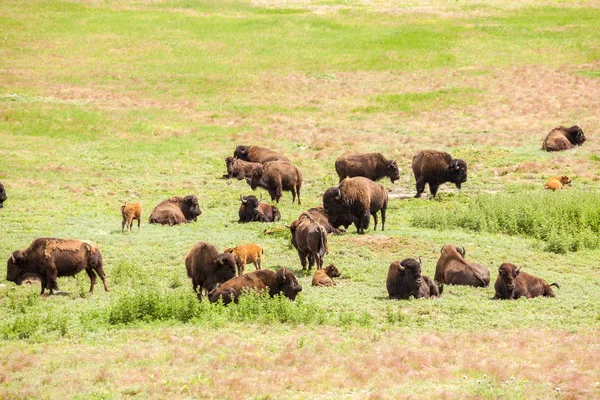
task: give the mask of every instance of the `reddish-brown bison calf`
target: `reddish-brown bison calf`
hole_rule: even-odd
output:
[[[132,203],[128,204],[126,203],[121,206],[121,213],[123,218],[122,221],[122,231],[123,233],[126,226],[130,233],[133,222],[133,220],[137,220],[138,224],[138,231],[142,230],[141,229],[141,225],[142,205],[141,203]]]
[[[234,248],[228,248],[224,250],[224,253],[228,253],[232,254],[235,260],[237,266],[238,276],[243,274],[245,271],[245,265],[251,263],[255,265],[256,270],[262,269],[262,261],[263,249],[260,245],[256,244],[249,244],[245,245],[240,245]]]
[[[337,267],[332,264],[325,268],[317,270],[314,275],[312,281],[312,286],[319,286],[317,287],[326,286],[334,286],[336,285],[332,278],[341,276],[341,274]]]

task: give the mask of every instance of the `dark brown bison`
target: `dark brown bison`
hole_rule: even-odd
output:
[[[217,302],[220,297],[225,305],[233,301],[237,303],[239,295],[245,290],[253,290],[257,292],[268,290],[270,297],[281,294],[294,301],[298,293],[302,291],[302,287],[298,282],[294,274],[285,268],[282,268],[276,272],[271,270],[259,270],[251,272],[229,280],[211,292],[208,296],[211,302]]]
[[[323,206],[329,218],[329,222],[335,227],[343,225],[347,228],[353,222],[359,234],[364,234],[364,230],[368,228],[370,220],[370,216],[373,215],[375,224],[373,229],[376,230],[378,220],[376,212],[380,211],[382,222],[381,230],[383,231],[385,227],[386,211],[388,203],[388,196],[387,192],[381,184],[374,182],[367,178],[361,177],[345,178],[337,187],[330,188],[326,190],[323,196]]]
[[[197,197],[193,195],[187,195],[189,196],[181,197],[175,196],[161,202],[154,208],[149,218],[149,223],[151,224],[156,223],[170,226],[193,221],[197,221],[197,217],[202,214],[199,206]]]
[[[261,201],[255,196],[240,196],[241,205],[238,212],[239,218],[238,222],[243,223],[256,221],[261,222],[273,222],[278,221],[282,218],[280,212],[276,206],[272,206]]]
[[[232,254],[228,253],[219,253],[216,247],[211,244],[204,242],[198,242],[189,251],[185,259],[186,269],[188,277],[192,279],[193,290],[197,293],[198,299],[202,301],[202,289],[205,289],[207,294],[215,288],[217,284],[222,283],[236,276],[236,262]]]
[[[316,221],[321,224],[328,234],[339,234],[343,232],[343,231],[333,226],[329,221],[328,215],[325,211],[323,206],[317,206],[319,207],[314,207],[304,211],[309,214]]]
[[[316,286],[320,287],[325,286],[335,286],[335,283],[332,278],[341,276],[341,274],[337,267],[332,264],[323,269],[318,269],[315,273],[312,280],[312,286]]]
[[[278,161],[291,162],[282,154],[272,150],[264,147],[252,145],[248,146],[244,145],[240,145],[236,147],[234,153],[234,157],[241,160],[257,163],[263,164],[272,161]]]
[[[281,161],[273,161],[252,169],[246,177],[247,182],[254,191],[258,186],[265,189],[269,192],[272,201],[279,202],[282,195],[282,191],[291,191],[292,195],[292,204],[297,196],[299,205],[301,204],[300,195],[300,191],[302,184],[302,175],[297,167],[287,162]]]
[[[452,159],[451,155],[445,152],[432,150],[422,150],[413,157],[412,167],[416,181],[416,186],[417,192],[414,198],[419,198],[425,189],[425,184],[428,183],[432,197],[436,196],[439,186],[446,182],[451,182],[455,184],[458,189],[461,189],[461,184],[467,181],[467,166],[466,162],[460,159]]]
[[[396,160],[388,160],[380,153],[368,153],[366,154],[344,155],[336,159],[335,164],[335,168],[340,180],[340,182],[347,177],[352,177],[361,176],[376,181],[384,177],[389,177],[392,183],[399,178],[399,171]]]
[[[126,203],[121,206],[122,222],[122,233],[127,226],[129,232],[131,231],[132,223],[133,225],[133,220],[137,220],[138,226],[138,231],[141,230],[141,224],[142,204],[138,202],[139,203],[132,203],[128,204]]]
[[[442,247],[440,256],[437,263],[434,279],[438,282],[440,289],[444,284],[457,285],[465,285],[479,287],[488,287],[490,280],[490,273],[488,268],[480,264],[473,263],[465,259],[465,252],[464,247],[461,249],[451,244],[447,244]]]
[[[34,240],[28,248],[22,251],[17,249],[7,261],[7,279],[20,285],[25,275],[32,274],[40,276],[41,280],[41,295],[47,287],[52,295],[54,290],[58,290],[57,278],[61,276],[72,276],[85,269],[91,281],[90,292],[92,294],[96,280],[96,274],[100,277],[104,285],[105,291],[109,291],[106,281],[106,276],[103,269],[102,256],[98,247],[90,242],[72,239],[40,238]]]
[[[494,285],[495,289],[495,294],[494,299],[517,299],[521,297],[531,298],[539,296],[556,297],[550,286],[560,287],[557,283],[548,284],[547,281],[522,271],[514,265],[509,263],[503,263],[499,268],[499,274]]]
[[[561,151],[570,149],[576,146],[582,145],[586,140],[584,133],[579,126],[572,126],[569,128],[562,126],[558,126],[550,131],[547,135],[542,144],[542,149],[546,151]]]
[[[298,219],[294,221],[290,224],[291,237],[291,241],[299,256],[303,270],[306,270],[308,260],[308,269],[311,270],[315,262],[318,270],[322,268],[324,255],[328,253],[327,242],[327,233],[323,227],[311,217],[309,213],[303,212]]]
[[[3,202],[7,200],[7,197],[5,189],[2,183],[0,181],[0,208],[3,208]]]
[[[223,176],[228,179],[233,178],[239,180],[244,180],[247,175],[251,170],[253,168],[262,164],[250,162],[238,159],[230,156],[230,157],[225,158],[227,169],[227,174]]]
[[[411,295],[417,298],[426,297],[424,298],[439,297],[444,288],[438,288],[437,283],[426,276],[421,276],[421,262],[414,259],[405,259],[401,261],[394,261],[389,268],[386,284],[390,299],[409,299]]]

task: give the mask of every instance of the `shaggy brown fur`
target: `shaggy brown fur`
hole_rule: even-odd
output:
[[[328,234],[339,234],[343,231],[334,227],[329,221],[329,219],[323,207],[319,206],[315,207],[309,209],[305,211],[307,213],[316,221],[321,224]]]
[[[239,218],[238,222],[241,223],[256,221],[261,222],[271,222],[278,221],[282,218],[280,212],[276,206],[272,206],[261,201],[255,196],[240,196],[240,207],[238,212]]]
[[[238,180],[243,180],[252,169],[253,168],[262,164],[258,163],[249,162],[235,158],[230,156],[230,157],[225,158],[227,169],[227,173],[223,178],[235,178]]]
[[[445,152],[433,150],[422,150],[413,157],[412,167],[416,182],[416,188],[417,192],[414,198],[419,198],[425,189],[425,185],[428,184],[432,197],[436,196],[439,186],[446,182],[451,182],[455,184],[458,189],[461,189],[461,184],[467,181],[467,166],[466,162],[460,159],[453,159],[451,155]]]
[[[572,126],[569,128],[562,126],[558,126],[550,131],[547,135],[542,144],[542,149],[546,151],[564,151],[583,144],[587,140],[581,128],[577,126]]]
[[[300,192],[302,184],[302,175],[299,169],[290,163],[282,161],[273,161],[252,169],[246,177],[247,182],[254,191],[258,186],[265,189],[269,192],[272,201],[279,202],[282,195],[282,191],[291,191],[293,204],[297,196],[299,206],[301,203],[300,196]]]
[[[393,262],[389,267],[386,285],[390,299],[409,299],[411,295],[417,298],[426,297],[424,298],[439,297],[443,289],[438,289],[438,284],[426,276],[421,276],[421,262],[414,259],[403,259],[405,260]]]
[[[202,288],[208,293],[216,288],[217,284],[222,283],[236,276],[236,262],[232,254],[226,253],[219,253],[216,247],[211,244],[204,242],[198,242],[189,251],[185,259],[186,269],[188,277],[192,279],[193,290],[197,293],[198,299],[202,301]]]
[[[335,168],[340,180],[340,182],[347,177],[361,176],[376,181],[384,177],[389,177],[392,183],[399,178],[399,171],[396,160],[388,160],[380,153],[369,153],[365,154],[345,155],[336,159],[335,164]]]
[[[531,298],[539,296],[556,297],[550,286],[559,287],[557,283],[548,284],[545,280],[525,272],[520,272],[520,268],[517,268],[514,264],[504,263],[499,268],[499,274],[494,286],[496,291],[494,299],[517,299],[521,297]]]
[[[137,220],[138,224],[138,231],[142,230],[141,229],[141,225],[142,203],[132,203],[128,204],[126,203],[121,206],[121,213],[123,218],[122,221],[122,231],[123,233],[126,226],[130,233],[133,222],[133,220]]]
[[[544,188],[550,190],[555,191],[559,189],[563,189],[564,186],[571,183],[572,182],[570,178],[569,177],[565,175],[561,175],[561,176],[552,177],[544,184]]]
[[[278,161],[291,162],[282,154],[272,150],[264,147],[252,145],[248,146],[244,145],[240,145],[236,147],[234,153],[234,157],[238,159],[250,162],[259,163],[263,164],[267,162],[274,161]]]
[[[197,216],[201,215],[202,213],[199,206],[197,197],[193,195],[189,195],[184,197],[179,197],[175,196],[161,202],[154,208],[149,218],[149,223],[155,223],[172,226],[182,223],[186,223],[197,220]]]
[[[335,283],[332,278],[335,277],[339,277],[341,274],[339,270],[332,264],[323,269],[318,269],[315,273],[312,280],[312,286],[335,286]]]
[[[6,192],[4,187],[2,183],[0,181],[0,208],[4,208],[3,203],[7,198]]]
[[[243,274],[245,271],[245,264],[253,263],[257,271],[258,270],[262,269],[262,261],[263,249],[260,245],[256,244],[248,244],[246,245],[240,245],[234,248],[228,248],[224,250],[224,253],[228,253],[232,254],[235,260],[237,266],[238,276]]]
[[[321,269],[323,264],[323,257],[328,253],[327,242],[327,233],[321,225],[311,217],[309,213],[303,212],[300,216],[298,220],[293,221],[290,226],[291,236],[291,241],[298,253],[303,270],[306,270],[308,260],[308,269],[311,269],[316,262],[317,269]]]
[[[464,258],[465,257],[464,248],[461,250],[452,244],[447,244],[442,247],[440,256],[436,265],[436,270],[434,278],[442,288],[444,284],[459,285],[466,285],[478,287],[488,287],[490,280],[490,273],[488,268],[480,264],[472,263]]]

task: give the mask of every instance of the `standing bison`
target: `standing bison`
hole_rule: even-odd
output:
[[[345,178],[337,187],[330,188],[326,190],[323,196],[323,205],[331,223],[335,228],[343,225],[347,228],[349,224],[354,223],[359,234],[364,234],[364,230],[368,228],[371,213],[375,221],[374,230],[376,230],[378,221],[376,212],[380,211],[382,222],[381,230],[383,231],[385,227],[386,210],[388,203],[388,196],[387,192],[381,184],[374,182],[367,178],[361,177]]]
[[[416,188],[417,192],[414,198],[419,198],[425,189],[425,184],[428,183],[432,197],[436,196],[439,186],[446,182],[451,182],[455,184],[458,189],[461,189],[461,184],[467,181],[467,166],[466,162],[460,159],[452,159],[451,155],[445,152],[430,150],[422,150],[413,157],[412,166],[416,182]]]
[[[238,222],[243,223],[256,221],[261,222],[273,222],[278,221],[282,218],[280,212],[276,206],[272,206],[261,201],[255,196],[244,196],[240,195],[240,207],[238,212],[239,218]]]
[[[464,247],[461,249],[451,244],[447,244],[442,247],[440,256],[437,263],[434,279],[438,282],[440,289],[444,284],[473,286],[478,287],[488,287],[490,280],[490,273],[487,267],[480,264],[473,263],[465,259],[465,252]]]
[[[314,207],[309,209],[305,211],[307,213],[317,222],[322,225],[325,230],[326,230],[327,234],[332,234],[330,233],[339,234],[343,232],[334,226],[329,222],[329,218],[322,206],[317,206],[319,207]]]
[[[234,178],[238,180],[243,180],[246,176],[252,169],[260,164],[237,159],[233,157],[226,157],[225,160],[226,163],[227,173],[224,177],[229,179]]]
[[[197,293],[198,299],[202,301],[202,289],[205,289],[207,294],[215,288],[217,284],[222,283],[236,276],[236,262],[233,255],[229,253],[219,253],[216,247],[211,244],[204,242],[198,242],[189,251],[185,259],[186,269],[188,277],[192,279],[193,290]]]
[[[306,270],[308,260],[308,269],[311,269],[316,262],[317,269],[321,269],[323,264],[323,257],[328,253],[327,242],[327,233],[323,227],[311,217],[309,213],[303,211],[298,220],[293,221],[290,227],[292,244],[297,251],[300,259],[303,270]]]
[[[291,191],[292,195],[292,204],[298,197],[298,204],[301,205],[300,192],[302,184],[302,175],[297,167],[287,162],[281,161],[272,161],[252,169],[246,177],[247,182],[254,191],[258,186],[266,189],[269,193],[272,199],[278,203],[282,195],[282,191]]]
[[[392,183],[399,178],[399,171],[396,160],[388,160],[380,153],[368,153],[366,154],[361,154],[340,156],[335,162],[335,168],[340,180],[340,182],[347,177],[352,177],[361,176],[376,181],[384,177],[389,177]]]
[[[2,183],[0,181],[0,208],[3,208],[3,202],[6,201],[7,197],[5,189]]]
[[[495,295],[493,299],[517,299],[521,297],[531,298],[539,296],[556,297],[550,286],[560,287],[556,282],[549,285],[546,281],[533,275],[523,272],[513,264],[507,263],[503,263],[499,268],[499,274],[495,283]]]
[[[576,146],[582,145],[586,140],[584,133],[579,126],[572,126],[569,128],[562,126],[558,126],[550,131],[547,135],[542,144],[542,149],[546,151],[561,151],[570,149]]]
[[[151,224],[176,225],[182,223],[187,223],[193,221],[197,221],[197,217],[202,214],[199,206],[197,197],[193,195],[189,195],[184,197],[179,197],[175,196],[161,202],[154,208],[149,218],[149,223]]]
[[[20,285],[25,274],[34,274],[41,277],[41,295],[48,288],[52,296],[54,290],[58,290],[57,278],[63,276],[72,276],[85,269],[91,281],[90,292],[92,294],[96,280],[96,274],[100,277],[104,285],[105,291],[109,291],[106,281],[106,276],[103,269],[102,256],[98,247],[90,242],[72,239],[40,238],[34,240],[28,248],[22,251],[17,249],[7,261],[7,279]]]
[[[421,275],[421,262],[414,259],[405,259],[401,261],[394,261],[389,268],[386,285],[390,299],[409,299],[411,295],[417,298],[422,298],[439,297],[443,289],[439,288],[436,282],[431,280],[429,277]]]
[[[250,162],[263,164],[272,161],[278,161],[291,162],[282,154],[272,150],[264,147],[252,145],[248,146],[244,145],[240,145],[235,148],[234,154],[234,158]]]

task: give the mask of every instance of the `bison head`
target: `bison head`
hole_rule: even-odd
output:
[[[520,268],[518,268],[514,265],[509,263],[503,263],[499,268],[499,275],[502,279],[509,293],[513,294],[511,293],[514,291],[517,277],[520,272]]]
[[[214,263],[217,265],[217,272],[219,279],[219,281],[224,282],[236,276],[236,264],[234,256],[231,253],[225,252],[218,255]]]
[[[260,166],[255,166],[249,170],[246,176],[246,180],[247,184],[251,187],[252,190],[256,190],[257,187],[259,187],[261,179],[263,175],[264,171],[262,165],[258,165]]]
[[[237,146],[234,152],[234,157],[245,161],[248,161],[249,146],[242,145],[238,145],[240,146]]]
[[[325,272],[328,276],[332,278],[335,277],[339,277],[341,274],[339,270],[335,265],[331,264],[325,268]]]
[[[258,211],[259,201],[256,196],[244,196],[240,195],[240,200],[241,204],[238,212],[239,218],[239,222],[249,222],[259,220],[256,216]]]
[[[458,189],[461,189],[461,184],[467,181],[467,165],[465,161],[461,159],[452,159],[450,163],[449,168],[450,181],[454,183]]]
[[[586,140],[586,138],[583,131],[582,130],[579,126],[573,126],[567,129],[567,137],[570,142],[575,145],[582,145]]]
[[[193,195],[189,195],[184,197],[182,207],[182,211],[186,219],[189,220],[197,221],[197,216],[201,215],[202,213],[200,209],[197,197]]]
[[[398,168],[396,160],[392,160],[387,167],[386,172],[387,175],[390,179],[393,184],[395,182],[394,181],[398,180],[400,176],[399,168]]]
[[[412,295],[416,298],[422,297],[419,290],[421,286],[422,282],[421,269],[421,262],[420,257],[418,261],[414,259],[405,259],[401,261],[398,267],[398,272],[400,275],[402,282],[407,285]]]
[[[562,185],[570,184],[572,181],[569,177],[565,175],[561,175],[556,178],[557,179],[561,182]]]
[[[235,161],[235,158],[230,156],[225,158],[226,165],[227,171],[227,175],[226,175],[223,177],[232,178],[233,176],[233,165]]]
[[[273,296],[280,293],[283,293],[285,297],[289,298],[291,300],[295,300],[298,293],[302,291],[302,287],[298,282],[295,276],[292,272],[288,270],[284,267],[277,271],[275,278],[275,286],[270,288],[270,295]]]
[[[12,256],[8,259],[7,264],[7,281],[15,282],[18,285],[20,285],[26,272],[22,264],[24,260],[24,257],[22,251],[18,250],[13,252]]]

